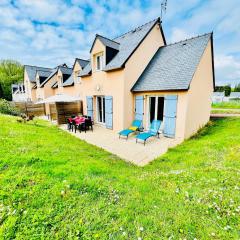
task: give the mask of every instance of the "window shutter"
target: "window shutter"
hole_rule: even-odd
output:
[[[93,121],[93,98],[94,97],[90,96],[85,97],[87,98],[87,115],[91,117]]]
[[[105,120],[106,128],[111,129],[113,128],[113,97],[111,96],[105,96]]]
[[[173,138],[175,137],[176,123],[177,105],[178,96],[176,95],[166,95],[164,101],[164,128],[163,130],[164,136],[168,137]]]
[[[135,99],[135,120],[141,120],[141,121],[143,120],[144,108],[144,97],[142,96],[136,96]]]

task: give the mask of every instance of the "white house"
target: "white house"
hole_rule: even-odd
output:
[[[212,97],[211,95],[212,103],[216,103],[223,102],[225,97],[225,92],[213,92]]]
[[[229,95],[229,100],[240,100],[240,92],[231,92],[230,97]]]
[[[25,90],[24,84],[23,83],[20,83],[16,84],[12,84],[12,101],[17,102],[23,102],[27,101],[27,96]]]

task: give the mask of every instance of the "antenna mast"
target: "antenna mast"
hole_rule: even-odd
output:
[[[161,4],[161,20],[162,22],[163,14],[164,13],[166,13],[167,7],[167,0],[163,0]]]

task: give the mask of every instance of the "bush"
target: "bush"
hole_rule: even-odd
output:
[[[0,99],[0,113],[5,114],[16,116],[19,116],[20,115],[20,111],[11,104],[11,103],[4,99]]]

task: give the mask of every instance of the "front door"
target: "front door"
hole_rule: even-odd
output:
[[[105,124],[105,97],[103,96],[98,96],[96,97],[96,101],[97,117],[97,122],[103,124]]]

